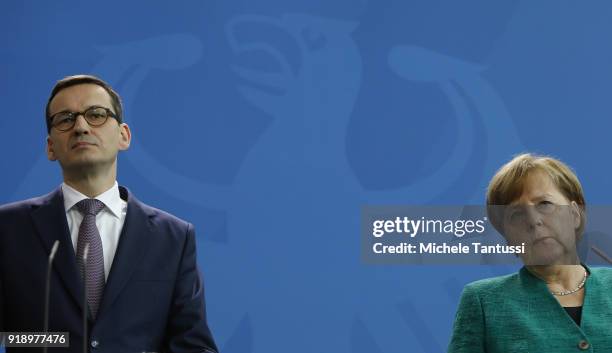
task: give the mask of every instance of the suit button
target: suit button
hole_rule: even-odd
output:
[[[581,340],[578,344],[578,348],[582,350],[586,350],[590,348],[590,344],[585,340]]]
[[[91,343],[91,347],[95,349],[99,346],[99,342],[96,340],[92,340]]]

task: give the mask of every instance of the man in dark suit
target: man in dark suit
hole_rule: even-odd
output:
[[[64,181],[58,189],[44,196],[0,207],[0,331],[42,332],[44,328],[47,259],[55,242],[60,241],[51,272],[48,327],[50,332],[70,332],[70,348],[49,348],[49,351],[82,352],[85,344],[91,352],[217,352],[206,318],[203,283],[196,263],[195,233],[191,224],[140,202],[127,189],[116,183],[117,153],[129,147],[131,137],[130,128],[123,122],[120,97],[105,82],[93,76],[79,75],[60,80],[53,89],[46,107],[47,130],[47,153],[50,160],[60,162]],[[15,348],[16,352],[40,352],[40,348]],[[87,337],[83,337],[83,312],[87,315]]]

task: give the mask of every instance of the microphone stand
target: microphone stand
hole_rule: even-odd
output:
[[[591,249],[599,256],[603,259],[610,264],[612,264],[612,258],[608,257],[602,250],[595,246],[592,246]]]
[[[87,263],[89,248],[89,243],[86,243],[84,248],[83,257],[83,319],[83,353],[87,353],[88,339],[87,320],[88,312],[87,289]]]
[[[50,288],[52,265],[59,246],[59,240],[55,240],[51,249],[48,259],[48,265],[46,277],[45,290],[44,315],[44,331],[45,335],[48,333],[49,325],[50,296]],[[47,351],[47,345],[46,341],[43,348],[43,352],[46,353]]]

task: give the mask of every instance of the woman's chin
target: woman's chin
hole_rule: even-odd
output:
[[[525,265],[540,265],[544,266],[555,265],[564,265],[573,264],[574,258],[569,257],[560,249],[551,247],[540,251],[534,251],[528,252],[521,257]]]

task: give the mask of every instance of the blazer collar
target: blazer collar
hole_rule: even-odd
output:
[[[556,298],[550,292],[544,280],[537,277],[529,271],[526,267],[522,267],[519,273],[521,280],[528,296],[529,309],[536,308],[540,310],[547,307],[550,310],[548,315],[559,320],[564,320],[567,324],[575,325],[574,321],[566,314]],[[582,308],[582,324],[577,328],[583,332],[585,325],[592,315],[591,311],[594,310],[592,302],[598,302],[597,298],[601,295],[599,285],[600,280],[592,270],[586,264],[581,263],[589,275],[585,283],[585,293]]]
[[[142,203],[133,196],[126,187],[119,186],[120,195],[122,199],[126,200],[128,204],[126,218],[121,233],[117,249],[105,288],[104,293],[98,314],[98,320],[103,317],[128,282],[135,269],[141,262],[148,249],[147,242],[153,229],[150,219],[152,216],[147,210]]]
[[[550,305],[552,304],[556,307],[560,307],[560,304],[550,291],[547,286],[544,280],[532,274],[524,265],[519,272],[520,279],[526,293],[529,297],[531,302],[534,307],[541,305]],[[597,286],[598,279],[594,276],[592,271],[586,264],[582,263],[581,264],[587,271],[589,275],[585,283],[585,287],[588,291]],[[588,295],[585,295],[585,305],[587,300]]]
[[[79,308],[83,308],[82,282],[76,266],[76,258],[69,230],[67,223],[62,192],[60,187],[50,193],[40,198],[33,205],[31,215],[35,227],[45,249],[46,253],[50,253],[53,243],[59,239],[59,245],[53,265],[53,267],[58,274],[63,284],[72,297]]]

